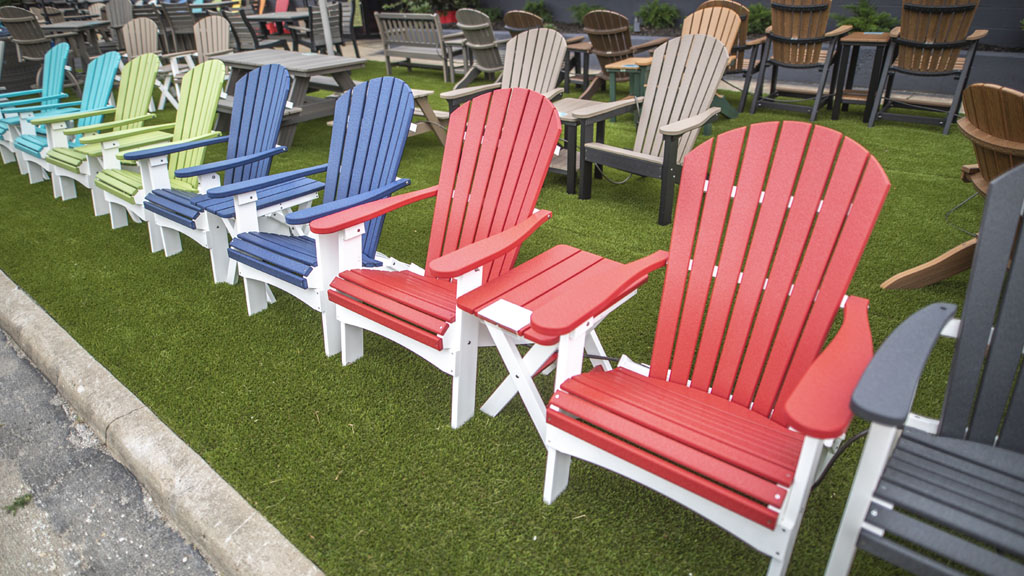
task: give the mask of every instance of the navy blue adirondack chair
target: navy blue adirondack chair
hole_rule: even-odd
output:
[[[269,286],[275,286],[294,296],[322,314],[326,352],[329,356],[340,352],[340,327],[335,318],[335,306],[327,302],[327,285],[340,271],[339,253],[340,235],[317,236],[306,232],[308,223],[320,217],[388,196],[410,183],[407,179],[398,179],[397,174],[413,113],[413,97],[411,89],[399,79],[384,76],[359,85],[340,96],[336,105],[328,163],[211,190],[210,197],[234,198],[237,213],[246,208],[252,192],[272,186],[291,186],[290,180],[304,181],[310,175],[326,172],[323,203],[318,206],[296,211],[286,217],[287,224],[302,228],[302,235],[288,235],[259,231],[238,221],[239,234],[230,242],[229,257],[238,262],[239,273],[244,281],[248,313],[252,315],[263,310],[273,298]],[[367,224],[367,231],[363,238],[362,266],[381,266],[376,251],[383,223],[383,215]]]
[[[288,186],[269,187],[260,191],[252,210],[236,211],[231,198],[212,198],[205,193],[221,185],[220,172],[224,173],[223,184],[233,184],[266,176],[270,172],[272,157],[287,149],[276,145],[291,82],[287,70],[279,64],[269,64],[251,71],[242,77],[235,86],[235,105],[231,117],[229,134],[225,136],[126,153],[126,160],[167,154],[227,142],[226,160],[179,169],[174,173],[177,178],[198,177],[198,192],[167,188],[149,191],[144,200],[150,236],[158,235],[162,243],[151,237],[151,245],[162,245],[165,257],[181,252],[181,233],[210,250],[214,281],[234,283],[237,277],[236,268],[227,255],[229,234],[234,235],[235,222],[242,219],[250,226],[290,207],[312,202],[321,183],[311,180]]]
[[[25,108],[53,104],[68,96],[62,92],[65,68],[68,59],[69,45],[63,42],[51,47],[45,55],[39,88],[22,91],[0,93],[0,157],[5,165],[16,159],[14,142],[20,131],[20,113],[12,110],[16,108]],[[27,172],[27,168],[19,162],[19,169],[23,175]]]
[[[14,143],[19,164],[26,166],[31,184],[40,182],[47,178],[51,164],[45,160],[46,152],[53,147],[78,147],[77,137],[70,141],[65,136],[57,142],[52,141],[56,134],[48,133],[45,125],[32,125],[28,119],[51,116],[57,118],[70,113],[88,112],[108,108],[114,83],[121,60],[120,54],[116,52],[108,52],[94,59],[89,63],[81,100],[77,102],[54,103],[39,105],[34,111],[27,109],[20,119],[20,133],[15,139]],[[97,124],[102,120],[102,116],[94,115],[79,119],[78,128]],[[15,108],[10,111],[23,110]]]

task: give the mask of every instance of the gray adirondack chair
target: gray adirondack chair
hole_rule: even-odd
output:
[[[988,574],[1023,574],[1024,570],[1024,396],[1020,391],[1024,338],[1024,236],[1021,231],[1024,202],[1024,167],[1018,167],[991,182],[961,320],[951,320],[957,307],[944,303],[931,304],[901,323],[880,348],[858,384],[850,404],[855,414],[872,422],[827,569],[829,575],[846,574],[857,548],[918,574],[959,574],[963,571]],[[910,412],[924,367],[940,334],[957,338],[939,421],[927,419]]]
[[[468,51],[466,57],[470,59],[472,64],[461,80],[455,85],[456,89],[466,87],[481,73],[493,76],[494,73],[501,72],[504,68],[501,48],[508,40],[496,40],[489,16],[478,10],[463,7],[456,12],[457,26],[465,36],[465,46]]]
[[[502,74],[497,83],[460,88],[443,93],[439,96],[449,102],[449,109],[453,110],[463,103],[483,93],[503,88],[526,88],[542,93],[550,100],[560,97],[563,91],[558,85],[558,79],[567,49],[565,39],[556,30],[541,28],[526,30],[507,43],[505,58],[501,68]]]
[[[655,50],[645,95],[638,98],[632,97],[608,103],[598,103],[573,113],[581,122],[581,145],[582,177],[579,199],[591,198],[594,164],[621,169],[637,175],[660,178],[662,182],[658,223],[664,225],[671,222],[675,183],[679,176],[679,167],[685,155],[694,145],[699,129],[720,111],[711,105],[728,60],[728,53],[724,45],[715,38],[702,34],[677,37]],[[633,111],[643,103],[633,148],[629,150],[602,143],[605,120]],[[596,124],[598,141],[591,141],[591,135]]]

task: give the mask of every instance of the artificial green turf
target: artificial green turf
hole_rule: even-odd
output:
[[[546,451],[518,400],[495,419],[479,413],[459,430],[449,429],[450,379],[401,347],[368,333],[365,357],[347,368],[323,354],[319,315],[285,294],[263,313],[247,318],[242,286],[213,285],[207,252],[185,239],[183,253],[169,259],[149,253],[146,228],[138,224],[112,231],[106,218],[93,218],[87,191],[71,203],[54,201],[48,183],[30,186],[12,164],[1,167],[0,267],[326,573],[607,573],[752,574],[765,571],[767,560],[710,523],[657,494],[587,463],[574,463],[568,490],[550,507],[540,501]],[[946,137],[936,128],[882,122],[871,130],[859,122],[860,109],[855,107],[834,122],[824,113],[819,124],[839,129],[874,153],[891,178],[892,190],[850,292],[869,298],[876,345],[907,315],[933,301],[962,302],[966,273],[923,290],[883,292],[877,286],[890,275],[931,258],[967,238],[942,222],[942,213],[972,190],[959,180],[959,165],[974,162],[969,143],[956,131]],[[562,242],[626,262],[667,246],[670,228],[657,226],[658,182],[634,178],[620,186],[597,180],[590,202],[565,194],[565,178],[550,175],[538,204],[555,215],[523,245],[521,260]],[[791,567],[792,574],[822,573],[856,464],[857,448],[843,457],[811,498]],[[637,296],[606,320],[599,331],[608,352],[648,360],[663,276],[656,272]],[[423,264],[432,203],[427,201],[388,216],[381,251]],[[409,139],[400,172],[416,189],[436,184],[443,147],[428,133]],[[291,150],[273,160],[275,172],[326,162],[329,131],[321,122],[301,125]],[[482,402],[505,374],[495,351],[485,349],[480,359],[477,402]],[[806,119],[806,114],[760,113],[714,123],[716,133],[757,121]],[[931,370],[918,408],[934,415],[941,398],[941,373]],[[395,70],[416,88],[445,89],[437,72]],[[609,123],[607,141],[630,145],[633,122]],[[977,227],[982,203],[976,200],[955,216],[963,228]],[[854,573],[890,573],[890,568],[859,556]],[[355,77],[363,80],[383,74],[383,64],[371,63]],[[550,390],[551,377],[539,378],[541,391]],[[947,360],[952,347],[945,345],[939,355]],[[223,147],[208,158],[224,157]]]

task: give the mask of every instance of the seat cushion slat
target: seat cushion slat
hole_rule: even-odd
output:
[[[439,350],[443,349],[443,339],[437,335],[429,333],[372,307],[363,304],[336,291],[330,290],[327,297],[333,302],[370,320],[394,330],[415,340]]]
[[[380,293],[386,293],[417,310],[446,322],[453,322],[455,318],[455,285],[447,281],[428,278],[408,271],[393,272],[383,271],[352,270],[342,273],[338,278]]]
[[[421,311],[404,303],[400,295],[396,295],[380,285],[369,287],[361,286],[338,276],[329,284],[339,299],[343,296],[358,301],[364,305],[378,310],[401,321],[409,323],[423,330],[442,335],[447,331],[449,323],[432,315]]]

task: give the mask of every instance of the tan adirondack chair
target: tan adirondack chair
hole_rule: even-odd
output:
[[[489,16],[477,10],[469,8],[461,8],[456,13],[457,26],[465,36],[465,46],[469,53],[465,56],[471,59],[472,64],[463,77],[455,86],[456,89],[463,88],[472,82],[479,74],[483,73],[493,77],[494,74],[503,70],[504,66],[500,47],[508,40],[499,41],[495,38],[493,28]]]
[[[560,97],[563,91],[558,85],[558,79],[567,48],[565,39],[555,30],[540,28],[528,30],[514,37],[507,45],[501,76],[497,83],[468,87],[441,93],[440,97],[448,101],[450,110],[480,94],[502,88],[524,88],[543,93],[550,101]]]
[[[827,32],[832,0],[776,0],[771,3],[772,23],[763,40],[756,41],[759,46],[763,43],[757,86],[751,104],[751,114],[763,106],[801,112],[809,111],[811,123],[815,120],[819,109],[831,100],[832,91],[825,95],[826,84],[835,60],[838,56],[838,40],[853,28],[846,24]],[[807,94],[779,89],[777,81],[779,68],[813,69],[819,73],[819,80],[810,107],[796,103],[792,98],[805,100],[810,99]],[[772,69],[771,85],[768,95],[764,94],[764,81],[768,67]],[[751,67],[755,64],[752,57]]]
[[[962,176],[965,182],[972,183],[976,190],[975,195],[987,196],[990,181],[1005,172],[1024,163],[1024,93],[1008,88],[992,84],[973,84],[964,91],[964,104],[965,116],[959,120],[958,124],[963,134],[972,142],[978,163],[962,166]],[[915,289],[936,283],[970,268],[977,242],[977,236],[927,262],[893,276],[881,285],[883,289]]]
[[[729,7],[721,6],[709,6],[700,8],[683,19],[681,35],[694,34],[705,34],[716,38],[724,45],[729,56],[729,63],[726,69],[727,73],[736,57],[732,55],[743,21],[738,13]],[[723,115],[728,118],[735,118],[739,113],[721,94],[716,94],[714,105],[720,108]]]
[[[629,20],[621,14],[605,10],[595,10],[585,15],[583,19],[584,32],[588,34],[592,48],[591,53],[597,57],[602,71],[593,77],[580,99],[589,99],[604,86],[608,79],[608,75],[605,69],[607,65],[653,49],[666,42],[668,38],[657,38],[638,45],[633,45],[630,33]]]
[[[675,184],[683,158],[694,145],[699,129],[720,111],[710,105],[729,59],[724,44],[708,35],[688,35],[672,39],[655,51],[644,97],[597,104],[573,113],[583,124],[581,131],[582,179],[579,197],[586,200],[591,195],[593,164],[613,167],[643,176],[660,178],[662,183],[658,223],[664,225],[671,222]],[[589,141],[593,125],[598,124],[598,135],[603,134],[600,124],[608,119],[634,110],[639,103],[643,104],[633,148],[629,150],[603,143]]]
[[[903,3],[901,25],[891,30],[882,77],[884,84],[877,92],[868,126],[873,126],[878,118],[943,126],[943,134],[947,134],[960,107],[961,96],[967,81],[978,42],[987,35],[988,30],[978,30],[968,34],[973,17],[980,0],[915,0]],[[950,76],[957,82],[949,106],[929,104],[893,98],[892,93],[896,73],[930,76]],[[889,112],[894,107],[945,113],[943,117],[901,114]],[[961,50],[967,50],[964,58],[959,57]]]
[[[503,18],[504,27],[513,37],[527,30],[544,27],[544,23],[542,18],[530,12],[522,10],[511,10],[506,12]]]

